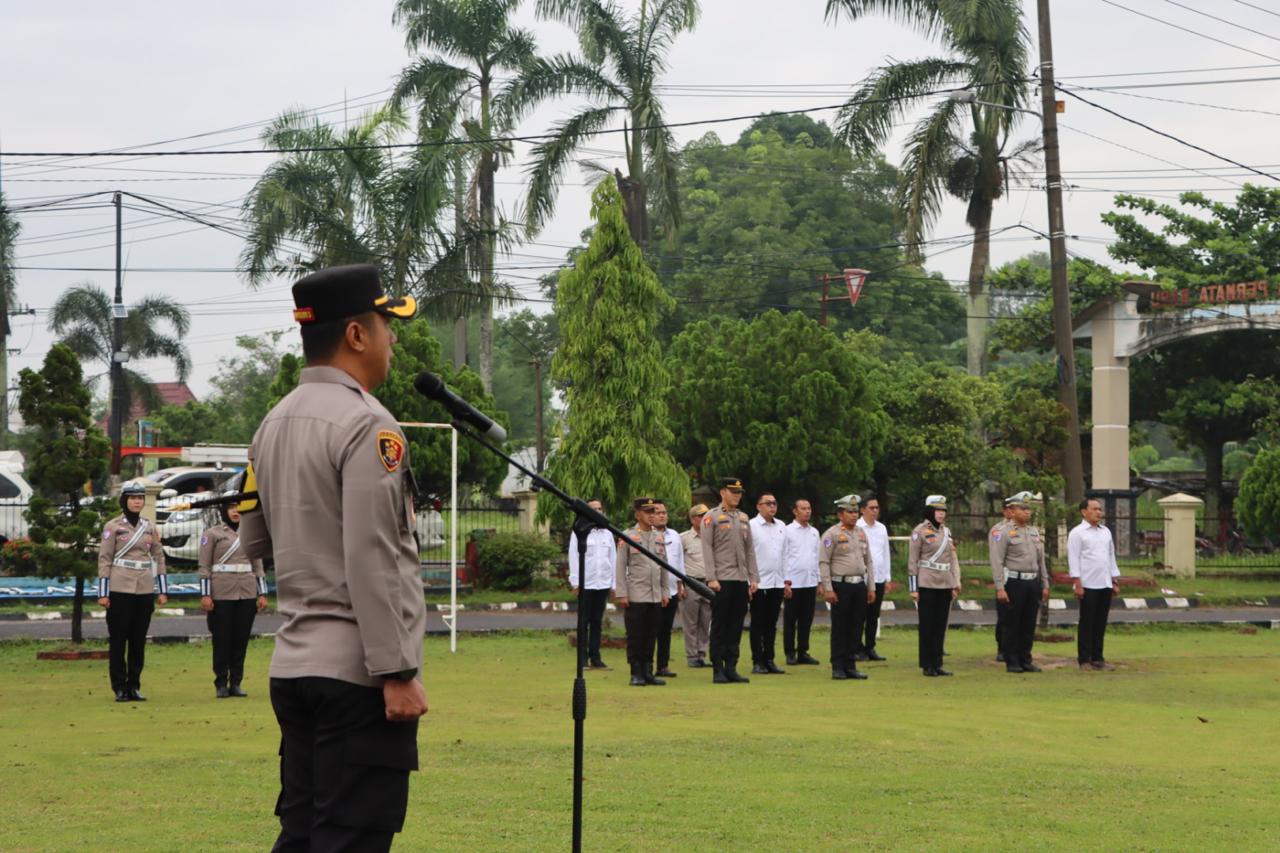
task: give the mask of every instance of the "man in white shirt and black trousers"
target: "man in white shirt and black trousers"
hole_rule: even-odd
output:
[[[683,583],[674,575],[664,571],[668,603],[663,607],[656,645],[656,677],[674,678],[677,674],[669,668],[671,642],[675,616],[686,593]],[[666,547],[667,562],[684,575],[683,544],[679,534],[668,526],[668,509],[662,500],[655,501],[654,528],[663,534]]]
[[[861,498],[859,505],[860,517],[855,526],[866,534],[870,553],[875,595],[874,600],[866,606],[865,620],[858,620],[856,616],[854,625],[855,659],[859,661],[886,661],[884,657],[878,654],[876,647],[880,614],[887,584],[891,576],[891,552],[889,534],[886,526],[878,521],[881,509],[877,495],[871,494]]]
[[[1116,561],[1113,537],[1108,528],[1100,522],[1104,513],[1099,500],[1087,498],[1080,503],[1082,521],[1068,536],[1068,564],[1076,598],[1080,601],[1080,614],[1078,631],[1078,664],[1081,669],[1109,670],[1115,667],[1106,662],[1103,653],[1103,644],[1112,596],[1119,592],[1117,580],[1120,574]]]
[[[586,572],[580,572],[577,533],[571,533],[568,547],[569,581],[575,595],[579,596],[578,605],[586,609],[587,635],[587,648],[578,650],[588,658],[586,665],[594,669],[608,669],[601,656],[601,637],[603,617],[608,599],[615,583],[616,543],[612,533],[604,528],[595,528],[588,533],[586,539]],[[587,504],[599,512],[603,512],[602,502],[592,499]]]
[[[776,517],[777,503],[775,496],[767,492],[760,496],[757,503],[757,515],[749,521],[760,581],[758,590],[750,602],[751,625],[749,633],[753,660],[753,674],[781,674],[786,672],[776,665],[774,658],[777,623],[784,599],[785,573],[783,562],[783,549],[787,527]]]
[[[786,526],[784,546],[784,608],[783,619],[784,633],[783,644],[788,665],[816,665],[820,661],[808,654],[810,634],[816,603],[816,592],[820,577],[820,532],[809,523],[812,513],[811,502],[805,499],[796,499],[793,508],[793,521]]]

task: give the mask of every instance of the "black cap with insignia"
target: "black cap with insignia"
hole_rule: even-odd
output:
[[[633,510],[650,510],[655,508],[656,503],[652,497],[638,497],[633,500]]]
[[[412,297],[393,298],[384,293],[377,268],[369,264],[358,264],[323,269],[302,278],[293,285],[292,291],[295,304],[294,319],[302,324],[333,322],[375,311],[391,318],[409,319],[416,313],[416,300]]]
[[[740,478],[736,477],[722,477],[720,480],[720,488],[735,491],[745,491],[744,487]]]

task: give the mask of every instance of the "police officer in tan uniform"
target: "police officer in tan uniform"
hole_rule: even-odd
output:
[[[957,597],[960,583],[959,562],[949,529],[945,525],[947,499],[939,494],[926,497],[924,520],[913,529],[908,554],[909,589],[911,597],[918,605],[919,639],[919,663],[924,675],[930,677],[953,675],[942,667],[943,645],[952,601]]]
[[[993,529],[989,539],[989,553],[997,599],[1008,608],[1006,629],[1003,635],[1003,651],[1007,671],[1011,673],[1037,673],[1042,670],[1033,662],[1032,653],[1036,623],[1040,602],[1048,600],[1050,585],[1041,535],[1037,528],[1030,524],[1032,494],[1021,492],[1006,499],[1005,505],[1010,511],[1010,521]]]
[[[863,530],[857,527],[859,502],[857,495],[847,495],[836,501],[839,522],[823,533],[819,555],[820,580],[819,592],[831,607],[830,659],[833,680],[866,680],[868,675],[857,670],[855,655],[858,638],[855,626],[860,625],[868,604],[874,600],[876,595],[867,538]]]
[[[660,686],[667,683],[654,675],[653,658],[662,618],[662,610],[669,602],[665,572],[658,564],[620,540],[617,545],[616,572],[614,592],[616,606],[623,609],[627,638],[627,656],[631,673],[630,686]],[[664,560],[667,556],[665,531],[657,531],[653,524],[657,505],[651,497],[640,497],[633,501],[635,524],[624,533],[625,539],[630,539]]]
[[[149,520],[141,517],[146,491],[142,483],[130,482],[123,486],[120,497],[123,514],[107,522],[103,529],[98,561],[98,603],[105,608],[109,639],[109,675],[116,702],[146,700],[140,692],[140,674],[144,665],[146,637],[155,603],[155,590],[159,590],[159,604],[167,603],[167,580],[164,555],[156,526]]]
[[[1005,662],[1005,634],[1008,624],[1008,603],[997,598],[996,605],[997,619],[995,629],[995,638],[997,646],[996,662]],[[1002,534],[1011,522],[1011,508],[1006,500],[1002,509],[1002,520],[992,527],[989,533],[989,541],[998,533]]]
[[[262,560],[251,560],[241,546],[238,530],[241,515],[234,505],[220,505],[217,510],[222,522],[207,528],[201,538],[198,558],[201,601],[211,635],[214,679],[217,698],[243,697],[247,695],[241,687],[244,671],[244,660],[256,613],[266,609],[268,589]]]
[[[281,732],[281,791],[275,808],[282,824],[275,851],[388,850],[406,815],[410,772],[418,768],[418,720],[428,709],[421,678],[425,609],[415,528],[414,492],[407,441],[394,418],[370,393],[388,377],[395,339],[390,320],[414,315],[414,299],[384,295],[375,266],[360,265],[320,270],[295,282],[293,293],[306,363],[297,387],[270,411],[258,429],[249,452],[251,479],[245,488],[258,494],[256,505],[241,504],[241,545],[252,560],[274,556],[278,610],[285,620],[277,632],[270,672],[270,695]]]
[[[758,589],[759,579],[748,516],[737,509],[745,490],[739,477],[727,477],[721,479],[721,502],[703,517],[701,529],[702,554],[709,587],[717,594],[712,605],[710,643],[714,683],[747,683],[749,679],[737,673],[742,630],[750,599]]]
[[[711,619],[711,602],[700,595],[691,594],[681,584],[680,597],[680,617],[688,666],[692,668],[704,668],[708,665],[705,659],[708,650]],[[697,504],[689,510],[690,529],[680,533],[686,575],[706,582],[706,574],[700,537],[701,521],[708,511],[706,504]]]

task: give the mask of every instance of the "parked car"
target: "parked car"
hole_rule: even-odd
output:
[[[34,490],[21,474],[11,470],[0,471],[0,545],[11,539],[22,538],[28,536],[28,524],[25,513]]]
[[[204,531],[204,510],[197,509],[171,510],[172,506],[198,501],[220,492],[242,469],[231,467],[184,466],[159,470],[146,477],[164,487],[157,498],[156,519],[166,560],[195,563],[198,559],[199,543]]]

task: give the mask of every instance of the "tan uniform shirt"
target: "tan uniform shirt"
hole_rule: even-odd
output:
[[[238,533],[224,523],[206,529],[201,539],[199,550],[199,576],[202,596],[208,595],[216,600],[230,600],[254,598],[267,593],[262,559],[250,559],[242,546]]]
[[[664,571],[658,564],[620,540],[617,545],[615,597],[627,599],[630,603],[660,603],[663,597],[667,596]],[[666,560],[666,539],[665,532],[652,529],[644,532],[633,526],[625,532],[625,537],[637,542],[656,556]]]
[[[275,678],[326,677],[366,686],[380,686],[384,675],[420,668],[426,620],[419,554],[414,536],[415,522],[407,442],[391,414],[348,374],[332,366],[303,368],[299,386],[270,411],[258,429],[249,452],[260,497],[258,509],[243,513],[239,530],[243,548],[252,559],[275,559],[278,610],[285,619],[276,636],[270,676]]]
[[[700,534],[703,561],[707,580],[724,581],[747,581],[758,585],[759,579],[749,521],[746,514],[735,509],[730,511],[721,503],[704,515]]]
[[[698,527],[680,533],[680,538],[684,555],[685,574],[691,577],[706,580],[706,571],[702,555],[702,546]]]
[[[995,589],[1001,590],[1005,589],[1006,571],[1034,572],[1043,585],[1048,585],[1049,581],[1042,539],[1038,529],[1030,525],[1023,527],[1012,521],[1004,521],[994,527],[989,535],[989,552]]]
[[[949,529],[944,525],[937,529],[929,522],[923,521],[912,531],[908,557],[908,572],[913,588],[955,589],[960,586],[960,569],[954,541],[951,540]]]
[[[137,594],[152,594],[158,586],[161,593],[168,593],[164,554],[156,526],[149,520],[140,517],[138,526],[131,525],[124,515],[109,520],[103,529],[98,562],[99,597],[107,597],[110,592]]]
[[[830,528],[823,534],[819,553],[820,585],[825,589],[831,589],[832,577],[860,576],[866,583],[870,572],[871,562],[868,542],[864,532],[856,527],[848,528],[839,523]],[[874,583],[873,577],[869,582]]]

